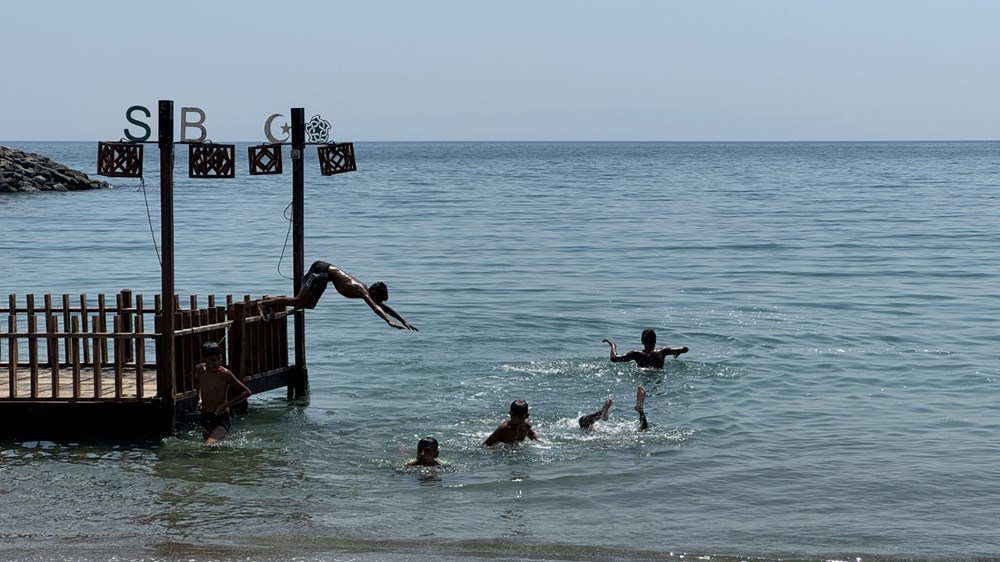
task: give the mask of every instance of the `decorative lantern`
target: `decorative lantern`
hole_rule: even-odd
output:
[[[339,144],[328,144],[318,146],[318,153],[322,175],[327,176],[341,173],[357,171],[353,147],[353,143],[341,143]]]
[[[262,145],[248,147],[249,171],[250,175],[278,175],[282,174],[282,144],[260,144]]]
[[[110,177],[142,178],[143,165],[143,145],[138,143],[118,142],[99,142],[98,153],[98,174]]]
[[[191,143],[189,147],[189,178],[235,178],[235,145],[229,144],[199,143]]]

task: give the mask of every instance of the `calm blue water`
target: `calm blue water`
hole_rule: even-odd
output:
[[[404,560],[413,558],[515,560],[679,558],[681,552],[720,558],[890,559],[1000,557],[1000,471],[997,467],[1000,374],[1000,142],[911,143],[358,143],[358,173],[322,178],[313,152],[308,153],[306,183],[306,260],[327,259],[367,281],[385,280],[391,305],[421,332],[400,332],[387,327],[362,304],[329,292],[306,319],[311,398],[290,404],[281,390],[256,397],[223,446],[204,451],[193,427],[160,443],[0,442],[0,553],[19,559],[119,559]],[[144,197],[135,180],[119,180],[111,191],[0,196],[0,294],[159,292],[159,270]],[[184,153],[176,165],[176,284],[179,294],[280,294],[291,290],[291,245],[284,252],[292,176],[249,177],[241,148],[237,180],[188,180]],[[692,350],[657,373],[608,362],[605,336],[632,350],[643,328],[656,328],[662,345],[686,345]],[[483,452],[479,446],[516,398],[525,398],[541,442]],[[97,143],[4,143],[95,174]],[[429,473],[399,471],[421,436],[436,435],[454,470]],[[150,144],[146,164],[149,213],[159,240],[158,161]],[[613,398],[611,419],[592,434],[581,434],[575,419]],[[651,431],[639,434],[632,406],[637,384],[646,385]]]

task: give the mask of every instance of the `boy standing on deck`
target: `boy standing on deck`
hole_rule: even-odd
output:
[[[523,400],[516,400],[510,404],[509,419],[501,422],[494,432],[483,442],[482,447],[488,447],[496,443],[512,443],[516,441],[523,441],[526,437],[535,440],[539,440],[535,434],[530,424],[526,421],[529,415],[527,402]]]
[[[230,407],[247,399],[252,394],[249,388],[230,371],[222,365],[222,350],[216,342],[207,342],[202,345],[203,362],[197,365],[195,371],[195,384],[198,391],[199,401],[198,405],[201,412],[200,420],[206,445],[213,445],[225,438],[231,427]],[[237,389],[241,393],[234,398],[227,400],[229,388]]]

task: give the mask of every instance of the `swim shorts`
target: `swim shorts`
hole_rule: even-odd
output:
[[[321,295],[325,290],[329,280],[329,267],[332,265],[323,261],[315,261],[312,265],[307,273],[303,276],[303,286],[310,291],[317,291]]]
[[[203,428],[210,433],[220,426],[222,426],[228,434],[232,424],[230,412],[227,411],[224,415],[218,416],[213,413],[201,412],[200,423]]]

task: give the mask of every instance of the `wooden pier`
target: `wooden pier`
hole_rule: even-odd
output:
[[[123,289],[110,302],[103,293],[95,297],[62,295],[58,299],[50,295],[8,296],[6,304],[0,303],[0,436],[17,439],[71,436],[103,437],[110,436],[164,436],[173,433],[175,420],[196,415],[197,395],[193,370],[200,361],[200,346],[208,340],[221,343],[226,365],[256,393],[287,386],[289,396],[304,395],[305,370],[289,364],[288,314],[282,312],[266,323],[257,315],[256,303],[247,296],[238,302],[228,295],[221,305],[213,295],[202,305],[197,296],[190,296],[184,308],[175,296],[173,320],[173,378],[157,368],[163,363],[163,303],[158,294],[150,301]]]
[[[258,316],[256,303],[247,296],[237,302],[229,295],[221,305],[210,295],[203,307],[195,295],[183,304],[174,291],[173,173],[175,148],[174,103],[170,100],[158,101],[158,146],[160,154],[160,229],[162,248],[160,293],[150,301],[126,289],[114,295],[112,304],[105,296],[25,295],[22,300],[12,293],[0,306],[0,438],[31,439],[64,437],[167,436],[175,432],[177,419],[196,415],[197,397],[194,375],[203,342],[214,341],[222,345],[226,366],[255,393],[286,387],[289,400],[308,395],[305,338],[305,316],[302,310],[283,312],[266,322]],[[304,108],[291,108],[293,273],[291,294],[298,294],[304,272],[304,150],[306,146]],[[98,174],[114,177],[142,178],[142,155],[147,136],[129,143],[111,142],[98,144]],[[190,167],[190,178],[234,178],[232,146],[182,140],[193,153],[218,154],[222,157],[191,158],[206,165]],[[316,141],[323,176],[356,170],[352,144],[328,144],[325,137]],[[281,173],[281,143],[250,148],[250,174]],[[289,357],[288,315],[294,318],[294,360]],[[159,295],[175,295],[163,301]]]

